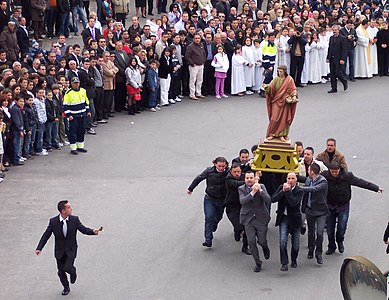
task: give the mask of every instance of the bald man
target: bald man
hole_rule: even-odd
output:
[[[295,173],[289,173],[287,176],[286,183],[282,184],[272,196],[272,203],[278,202],[277,216],[275,226],[279,226],[280,244],[280,249],[281,271],[288,271],[288,261],[289,263],[287,247],[289,232],[291,235],[292,248],[291,253],[291,268],[297,268],[297,260],[299,249],[299,244],[301,221],[301,216],[300,207],[304,192],[300,187],[296,185],[297,181],[297,177]]]

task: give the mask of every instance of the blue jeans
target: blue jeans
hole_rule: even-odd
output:
[[[27,157],[34,149],[34,145],[36,132],[36,125],[32,125],[34,126],[30,126],[30,133],[32,134],[25,134],[24,139],[24,141],[22,151],[22,155],[23,157]]]
[[[13,162],[14,164],[18,164],[20,159],[20,154],[22,139],[19,132],[13,131]]]
[[[85,12],[84,8],[80,6],[73,6],[75,7],[71,7],[72,19],[72,24],[73,30],[76,34],[78,31],[77,14],[78,14],[83,25],[84,30],[85,29],[87,25],[86,13]]]
[[[149,90],[148,104],[148,108],[155,108],[157,105],[157,99],[158,91],[157,89],[153,91]]]
[[[336,248],[335,240],[338,244],[343,242],[344,240],[344,236],[347,228],[347,224],[349,216],[349,209],[344,210],[338,213],[334,210],[330,210],[330,212],[327,216],[326,223],[327,221],[327,225],[328,245],[328,249],[331,250],[336,250],[337,246]],[[337,222],[336,234],[335,236],[335,232],[336,220]]]
[[[45,123],[38,125],[38,132],[36,136],[37,142],[36,148],[38,153],[42,152],[43,146],[43,136],[45,132]]]
[[[222,200],[217,200],[213,199],[207,195],[205,195],[204,200],[205,225],[204,236],[206,241],[211,241],[213,238],[213,233],[216,229],[217,228],[217,224],[219,223],[223,216],[224,210],[224,201]]]
[[[314,216],[307,214],[306,215],[308,227],[308,244],[309,252],[313,253],[315,250],[315,253],[316,257],[322,255],[323,249],[322,251],[323,238],[326,221],[326,215],[316,216]]]
[[[45,123],[46,129],[45,146],[46,148],[50,148],[54,147],[57,148],[59,147],[58,134],[58,122],[49,122],[49,121]]]
[[[353,48],[347,50],[347,60],[349,64],[349,72],[348,77],[350,78],[354,78],[354,57],[355,49]],[[346,63],[342,65],[343,74],[346,76]]]
[[[69,13],[67,12],[65,13],[59,13],[59,34],[61,35],[65,35],[65,37],[68,37],[69,35]]]
[[[291,235],[291,242],[292,246],[291,251],[291,260],[292,262],[296,262],[298,257],[299,249],[300,228],[296,228],[294,229],[292,228],[288,225],[286,216],[284,216],[283,219],[279,225],[279,232],[280,254],[281,265],[286,265],[289,263],[287,249],[288,240],[289,232]]]

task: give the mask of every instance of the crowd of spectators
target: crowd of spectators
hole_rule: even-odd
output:
[[[299,87],[326,82],[330,71],[327,59],[328,44],[335,24],[341,26],[340,34],[347,37],[347,59],[342,71],[351,80],[388,75],[389,36],[388,25],[389,4],[388,0],[358,0],[270,1],[267,5],[261,1],[194,0],[158,1],[157,9],[160,17],[153,16],[153,1],[148,0],[146,17],[146,0],[135,0],[136,15],[130,16],[129,0],[97,0],[97,13],[89,9],[89,1],[73,0],[31,0],[20,3],[0,1],[0,71],[1,81],[0,104],[0,172],[7,171],[10,165],[18,166],[37,155],[45,156],[51,151],[67,145],[68,121],[62,105],[63,97],[71,88],[69,83],[73,77],[78,77],[89,98],[91,115],[86,124],[87,134],[96,135],[95,127],[105,124],[118,112],[125,111],[132,115],[147,111],[155,112],[181,101],[187,95],[194,101],[213,95],[218,99],[227,98],[229,94],[242,96],[257,93],[264,96],[262,85],[271,82],[278,65],[284,65]],[[79,20],[83,27],[81,31],[82,43],[71,43],[78,34]],[[42,41],[46,38],[50,39],[49,49],[42,49]],[[139,11],[146,20],[142,27],[139,22]],[[128,29],[125,24],[126,18],[131,20]]]

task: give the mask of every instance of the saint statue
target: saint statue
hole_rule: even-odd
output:
[[[269,120],[266,136],[267,140],[272,140],[276,138],[283,142],[288,142],[289,138],[288,136],[291,124],[292,124],[296,110],[297,103],[298,101],[296,87],[293,79],[287,72],[287,68],[284,64],[277,67],[277,77],[272,80],[268,85],[264,84],[263,87],[266,92],[266,101]]]

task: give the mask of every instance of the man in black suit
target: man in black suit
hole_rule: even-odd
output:
[[[49,238],[50,238],[53,233],[55,237],[55,257],[57,261],[58,275],[64,288],[61,295],[67,295],[70,291],[69,282],[66,273],[70,273],[70,282],[74,284],[77,277],[76,269],[74,266],[74,262],[77,255],[77,247],[78,247],[76,238],[77,230],[86,235],[98,235],[100,229],[92,229],[84,226],[80,221],[78,217],[72,215],[72,208],[68,200],[63,200],[58,203],[57,207],[60,214],[50,219],[47,229],[43,234],[35,251],[36,255],[40,255],[41,252]]]
[[[350,19],[347,21],[345,26],[339,30],[340,35],[346,37],[347,43],[347,54],[345,63],[342,66],[343,74],[346,75],[346,66],[347,60],[348,58],[349,66],[349,74],[348,76],[349,80],[355,82],[354,75],[354,56],[356,44],[358,37],[356,33],[356,31],[353,27],[353,21]]]
[[[245,175],[245,184],[239,187],[239,199],[242,206],[240,213],[240,223],[244,225],[246,234],[248,239],[248,244],[256,265],[253,272],[260,272],[262,263],[260,259],[257,244],[261,245],[266,260],[270,258],[270,249],[268,248],[267,237],[267,231],[270,218],[269,210],[267,209],[267,205],[270,201],[270,197],[264,185],[258,183],[259,177],[254,177],[254,172],[250,170]]]
[[[330,37],[328,52],[327,56],[327,60],[330,64],[330,70],[331,90],[328,91],[328,93],[337,93],[337,77],[342,83],[345,91],[347,90],[348,84],[342,69],[342,67],[345,63],[347,58],[347,41],[345,37],[339,34],[340,29],[339,25],[335,25],[332,27],[333,31],[333,36]]]
[[[300,211],[300,206],[304,195],[304,191],[300,187],[296,185],[297,181],[297,177],[295,173],[289,173],[287,176],[286,183],[282,184],[272,196],[272,203],[278,202],[277,216],[275,226],[279,226],[280,244],[280,249],[281,271],[288,271],[288,258],[287,245],[289,232],[291,235],[291,241],[292,245],[291,256],[291,268],[297,268],[297,260],[299,249],[300,228],[301,228],[302,219]]]
[[[88,48],[89,46],[88,44],[90,39],[92,39],[98,41],[101,35],[101,33],[99,29],[95,27],[96,20],[93,18],[89,18],[88,25],[82,32],[81,34],[85,48]]]
[[[125,71],[127,67],[129,62],[129,58],[127,54],[123,49],[123,41],[117,41],[114,53],[115,54],[115,58],[114,62],[115,66],[120,70],[116,75],[115,101],[115,111],[119,112],[125,109],[126,97],[127,93],[126,86],[126,78]]]
[[[304,87],[301,83],[301,77],[304,64],[305,56],[305,46],[307,43],[306,37],[304,35],[302,26],[296,26],[295,34],[290,37],[291,38],[287,41],[291,48],[290,54],[291,58],[290,69],[290,74],[295,82],[297,87]]]
[[[203,77],[202,90],[201,94],[205,96],[210,95],[214,95],[215,93],[215,86],[214,67],[211,66],[211,63],[215,54],[216,54],[216,44],[212,41],[212,37],[213,38],[211,33],[207,33],[206,35],[205,33],[205,40],[202,42],[206,57],[206,61],[204,65]]]
[[[225,51],[229,60],[229,68],[227,72],[227,76],[225,84],[225,88],[226,92],[230,93],[231,91],[231,83],[232,57],[234,53],[237,42],[235,38],[235,33],[232,29],[228,32],[228,36],[224,44]]]
[[[22,55],[29,52],[29,40],[28,31],[26,28],[26,19],[23,17],[22,16],[19,20],[19,26],[16,31],[17,40],[20,50],[21,55]]]

